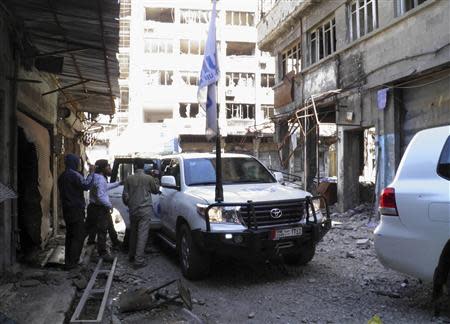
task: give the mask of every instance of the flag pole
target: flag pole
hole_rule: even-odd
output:
[[[223,196],[222,173],[221,147],[221,139],[219,123],[220,114],[219,105],[219,92],[218,81],[216,84],[216,101],[217,119],[217,123],[216,146],[216,176],[215,199],[216,202],[223,202],[224,198]]]

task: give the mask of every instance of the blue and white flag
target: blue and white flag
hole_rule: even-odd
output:
[[[199,104],[206,112],[206,136],[209,140],[218,134],[217,98],[217,87],[216,83],[218,82],[220,75],[217,56],[216,35],[216,0],[214,0],[209,29],[205,50],[203,62],[199,80],[199,86],[197,95]]]

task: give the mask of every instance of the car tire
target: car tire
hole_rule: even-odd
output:
[[[315,254],[315,244],[307,244],[309,245],[302,246],[300,250],[300,252],[284,254],[283,256],[283,260],[285,264],[300,266],[305,265],[310,262],[313,258]]]
[[[182,224],[179,230],[178,237],[178,248],[180,264],[182,272],[184,277],[190,280],[198,280],[206,277],[210,273],[211,258],[209,253],[201,251],[197,244],[192,240],[192,236],[189,228],[186,224]]]

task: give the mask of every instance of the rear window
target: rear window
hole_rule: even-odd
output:
[[[448,180],[450,180],[450,135],[447,139],[447,140],[441,153],[437,170],[437,173],[442,177]]]

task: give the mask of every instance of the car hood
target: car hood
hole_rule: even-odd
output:
[[[265,201],[275,201],[280,200],[301,199],[312,194],[302,190],[290,187],[284,186],[278,183],[268,183],[266,184],[253,184],[225,185],[223,186],[224,196],[224,202],[229,203],[237,203],[246,202],[250,200],[254,202]],[[186,193],[199,197],[206,200],[210,204],[215,203],[215,185],[210,186],[192,187],[187,190]]]

